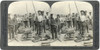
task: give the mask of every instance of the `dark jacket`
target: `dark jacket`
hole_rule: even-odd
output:
[[[51,25],[55,25],[55,20],[52,18],[50,23]]]

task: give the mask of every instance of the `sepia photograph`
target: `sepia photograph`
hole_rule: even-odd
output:
[[[8,46],[73,46],[71,47],[75,46],[92,47],[93,45],[93,39],[94,41],[93,36],[93,9],[92,5],[88,2],[82,1],[59,1],[53,2],[52,0],[53,4],[52,5],[47,2],[43,1],[15,1],[17,2],[13,2],[9,5],[8,10],[8,42],[7,40]]]

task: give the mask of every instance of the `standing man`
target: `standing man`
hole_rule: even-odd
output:
[[[14,28],[11,17],[10,18],[11,14],[8,14],[8,31],[9,37],[8,35],[9,39],[12,39],[14,37],[12,36],[14,33]]]
[[[75,13],[72,13],[72,19],[73,27],[75,27]]]
[[[86,22],[85,20],[86,24],[86,29],[88,34],[89,32],[89,27],[90,21],[89,23],[90,19],[89,15],[87,15],[87,11],[85,11],[86,15],[85,13],[86,17]]]
[[[33,26],[32,25],[32,15],[33,14],[29,13],[29,27]]]
[[[77,12],[76,17],[76,30],[82,30],[80,29],[81,25],[80,27],[81,23],[81,22],[79,14]]]
[[[46,33],[46,28],[47,18],[46,15],[43,22],[44,26],[43,25],[44,28],[44,33]]]
[[[82,10],[81,11],[81,18],[80,16],[81,22],[81,31],[80,35],[81,33],[81,38],[85,39],[84,38],[88,35],[84,32],[86,32],[85,28],[86,24],[85,20],[86,22],[86,12]]]
[[[35,24],[35,32],[36,30],[38,36],[39,33],[39,29],[37,28],[39,28],[38,23],[38,19],[37,15],[34,22]]]
[[[55,19],[57,26],[57,33],[59,33],[60,29],[60,18],[59,20],[60,16],[58,14],[56,19]]]
[[[49,15],[48,18],[48,26],[49,28],[48,29],[51,33],[51,15]]]
[[[68,29],[68,15],[66,15],[66,16],[65,20],[66,18],[65,23]]]
[[[31,23],[33,31],[35,30],[35,22],[34,24],[35,13],[34,14],[33,12],[32,16],[31,20],[32,18],[31,22],[32,24]]]
[[[23,17],[23,21],[25,28],[28,27],[28,18],[26,13]]]
[[[37,16],[38,20],[37,24],[38,22],[37,28],[38,32],[37,30],[38,35],[41,35],[42,31],[43,22],[43,18],[42,11],[39,10],[38,13],[38,18]]]
[[[78,24],[79,20],[78,22],[79,18],[78,20],[79,16],[78,13],[75,14],[76,18],[75,17],[76,25],[76,30],[78,30]]]
[[[57,34],[56,30],[57,26],[56,28],[56,23],[53,17],[53,14],[51,14],[50,17],[51,17],[50,22],[51,20],[51,27],[52,39],[56,39],[57,38]]]
[[[46,12],[46,16],[45,16],[47,20],[46,19],[46,24],[49,28],[49,16],[48,12]]]
[[[17,16],[18,15],[14,14],[14,18],[12,19],[13,23],[12,21],[14,27],[13,28],[14,33],[12,33],[12,38],[15,38],[16,32],[17,20]]]
[[[68,28],[72,27],[72,23],[71,25],[72,19],[70,14],[68,14],[68,19],[67,24],[68,22]]]
[[[46,33],[46,22],[47,18],[44,14],[44,11],[40,12],[42,13],[43,20],[42,25],[43,23],[42,27],[43,26],[44,33]]]

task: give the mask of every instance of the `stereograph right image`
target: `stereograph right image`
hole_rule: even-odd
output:
[[[13,2],[9,5],[8,12],[8,46],[75,46],[92,47],[93,45],[93,17],[96,17],[94,16],[93,15],[93,9],[92,5],[88,2],[82,1],[60,1],[54,2],[52,1],[53,4],[52,5],[47,2],[43,1],[15,1],[17,2]]]

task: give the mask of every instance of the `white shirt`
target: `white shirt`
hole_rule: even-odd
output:
[[[43,21],[44,20],[43,16],[39,16],[37,17],[39,22]]]
[[[82,22],[86,21],[87,17],[86,19],[86,16],[82,15],[81,17],[80,15],[80,18]]]

